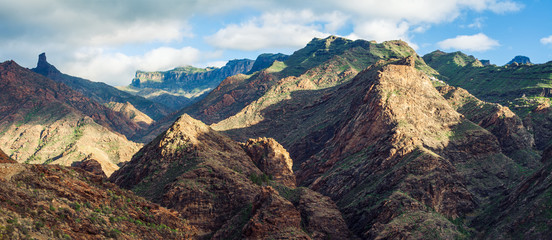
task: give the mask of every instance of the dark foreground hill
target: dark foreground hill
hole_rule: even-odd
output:
[[[5,239],[185,239],[193,237],[196,233],[195,228],[191,227],[185,220],[178,217],[177,213],[149,202],[127,190],[122,190],[98,176],[90,174],[80,169],[53,165],[35,165],[12,163],[0,163],[0,230],[0,238]]]

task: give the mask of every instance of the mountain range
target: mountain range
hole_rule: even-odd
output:
[[[551,63],[539,64],[513,63],[502,66],[491,65],[460,52],[446,53],[438,50],[421,57],[404,41],[373,42],[332,36],[322,39],[316,38],[292,54],[262,54],[255,60],[235,60],[220,68],[183,67],[164,72],[138,72],[130,85],[119,89],[64,74],[48,63],[44,54],[40,55],[37,67],[31,70],[10,61],[0,64],[0,150],[0,177],[5,192],[17,192],[17,199],[0,194],[0,203],[6,211],[0,212],[0,235],[15,238],[90,238],[94,235],[101,238],[234,239],[546,239],[551,235],[552,113],[550,106]],[[32,207],[20,208],[34,200]],[[63,223],[54,225],[54,218]],[[35,165],[42,163],[61,165]]]

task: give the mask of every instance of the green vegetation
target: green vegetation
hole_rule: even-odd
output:
[[[267,183],[273,179],[272,175],[268,175],[264,173],[258,175],[254,173],[252,173],[249,177],[250,180],[254,183],[258,185],[262,185],[266,183]]]
[[[439,72],[441,79],[451,85],[463,88],[467,90],[478,98],[487,101],[500,103],[504,105],[509,106],[508,102],[523,96],[530,98],[537,97],[548,94],[546,89],[552,88],[552,63],[531,65],[487,66],[483,66],[477,59],[472,56],[468,56],[460,52],[448,53],[436,51],[422,57],[427,64]]]

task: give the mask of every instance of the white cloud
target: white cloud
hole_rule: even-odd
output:
[[[324,37],[330,34],[351,34],[347,37],[381,41],[403,39],[416,49],[416,44],[412,42],[413,35],[422,33],[436,24],[453,21],[467,11],[486,11],[501,14],[520,10],[524,5],[512,0],[362,0],[321,0],[314,4],[310,1],[282,0],[185,0],[144,1],[121,0],[108,4],[104,1],[76,0],[64,1],[18,0],[14,1],[0,1],[0,59],[16,59],[20,64],[29,66],[35,63],[37,54],[46,51],[50,59],[60,59],[55,65],[73,75],[80,76],[93,80],[126,85],[137,68],[160,70],[184,64],[197,64],[218,60],[222,50],[229,49],[248,51],[281,48],[301,48],[314,37]],[[219,29],[196,30],[204,26],[190,26],[194,16],[213,18],[206,26],[216,26],[216,22],[225,22],[225,26]],[[255,18],[236,18],[232,11],[238,9],[247,14],[259,13]],[[199,53],[205,43],[219,49],[217,52]],[[196,36],[202,32],[215,33],[209,36]],[[164,44],[174,48],[163,48]],[[180,47],[184,45],[196,48]]]
[[[355,26],[354,31],[354,36],[365,39],[374,40],[381,42],[387,40],[400,39],[407,40],[408,38],[407,34],[410,27],[408,23],[406,22],[395,23],[395,22],[383,20],[373,20],[375,21],[370,21],[359,23]]]
[[[118,52],[114,53],[107,52],[101,48],[94,48],[84,49],[74,54],[73,61],[68,61],[64,64],[57,66],[61,71],[71,75],[77,76],[95,81],[105,82],[112,85],[128,85],[133,77],[136,70],[153,71],[168,70],[178,66],[191,65],[196,65],[199,61],[203,60],[201,52],[195,48],[187,47],[179,49],[165,47],[161,47],[152,50],[142,55],[129,56]]]
[[[176,21],[170,21],[166,22],[138,22],[132,23],[128,26],[124,27],[115,27],[110,31],[103,31],[91,37],[89,41],[91,45],[109,46],[133,43],[146,43],[154,41],[166,42],[177,41],[185,37],[193,37],[189,26],[184,23]]]
[[[511,1],[498,1],[492,0],[494,1],[488,1],[489,3],[489,9],[494,12],[496,13],[503,14],[507,12],[513,12],[521,10],[524,6],[523,4],[518,3]]]
[[[551,44],[552,46],[552,35],[549,36],[544,38],[542,38],[541,37],[540,42],[545,45],[547,44]]]
[[[472,51],[486,51],[491,49],[500,45],[498,41],[490,38],[483,33],[479,33],[474,35],[460,35],[454,38],[447,39],[442,41],[438,43],[439,47],[446,50],[449,49],[463,50]]]
[[[335,28],[341,24],[342,19],[337,19],[335,13],[328,16],[336,21],[324,21],[324,16],[317,16],[312,11],[306,10],[297,12],[295,11],[284,11],[272,13],[266,13],[259,17],[240,24],[231,24],[220,30],[214,34],[205,38],[208,43],[219,48],[228,49],[246,50],[248,51],[266,48],[289,47],[302,47],[314,37],[324,37],[330,34],[322,32],[324,27],[316,23],[321,20],[327,26],[331,28]]]
[[[473,23],[470,24],[466,27],[470,28],[481,29],[483,27],[483,23],[485,19],[486,18],[480,17],[479,18],[475,18]]]

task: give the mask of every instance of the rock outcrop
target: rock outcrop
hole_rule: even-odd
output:
[[[13,163],[0,163],[0,226],[0,237],[7,239],[159,239],[189,239],[195,236],[196,230],[185,222],[187,221],[178,217],[177,213],[145,200],[104,180],[100,177],[88,173],[80,169],[53,165],[33,165]]]
[[[42,52],[39,56],[37,67],[31,70],[53,80],[64,84],[68,86],[72,89],[79,92],[85,96],[101,104],[106,104],[111,102],[124,103],[128,102],[138,109],[138,110],[147,115],[154,120],[158,120],[164,117],[170,113],[170,109],[163,105],[151,101],[142,97],[133,95],[101,82],[96,82],[68,75],[61,72],[54,66],[47,62],[46,54]]]
[[[147,115],[138,110],[129,102],[122,103],[116,102],[110,102],[106,104],[107,107],[116,112],[120,112],[121,113],[126,117],[132,120],[139,125],[144,129],[150,126],[154,121]]]
[[[315,233],[319,236],[328,236],[332,234],[339,236],[350,236],[345,222],[330,199],[319,197],[307,197],[315,194],[310,189],[298,190],[283,184],[294,178],[290,174],[289,158],[279,144],[270,139],[252,140],[248,143],[258,142],[260,146],[251,150],[251,155],[257,157],[257,163],[263,167],[274,166],[278,169],[264,169],[268,172],[262,171],[244,149],[249,149],[246,144],[241,145],[197,120],[187,115],[183,115],[166,131],[137,153],[132,160],[111,176],[110,180],[122,187],[129,189],[144,197],[176,211],[192,225],[200,231],[200,236],[212,236],[216,239],[264,239],[299,236],[309,239],[309,233]],[[300,222],[305,219],[313,219],[307,230],[303,230]],[[328,233],[328,226],[320,222],[328,222],[334,225],[334,231]],[[328,214],[314,214],[321,211]],[[274,180],[269,179],[271,174]]]
[[[107,176],[103,170],[101,165],[97,160],[91,159],[85,159],[84,161],[78,162],[73,163],[72,166],[78,168],[82,169],[90,173],[103,178],[107,178]]]
[[[267,174],[276,181],[290,188],[294,188],[296,184],[295,176],[292,169],[293,162],[288,153],[278,142],[271,138],[260,138],[256,139],[251,139],[242,145],[244,149],[251,158],[257,167],[263,172]]]

